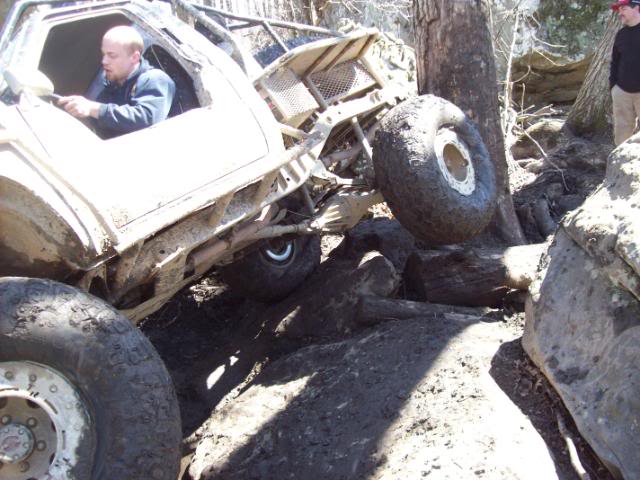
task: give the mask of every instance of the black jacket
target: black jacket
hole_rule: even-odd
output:
[[[127,79],[122,86],[105,80],[103,90],[98,94],[96,101],[102,103],[95,124],[99,135],[103,138],[109,138],[141,129],[163,120],[167,117],[172,104],[175,93],[175,84],[171,78],[161,70],[152,67],[143,59],[140,65]]]
[[[640,24],[633,27],[623,27],[617,34],[614,43],[612,55],[609,83],[611,88],[616,85],[626,92],[631,93],[636,93],[640,92]]]

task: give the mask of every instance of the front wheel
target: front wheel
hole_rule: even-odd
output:
[[[152,345],[131,322],[101,300],[66,285],[41,279],[1,278],[0,283],[0,477],[9,480],[26,480],[39,478],[100,479],[176,479],[179,467],[181,433],[178,403],[169,375]]]
[[[446,244],[462,242],[481,232],[490,221],[496,206],[497,193],[495,170],[486,148],[474,124],[458,107],[443,99],[430,95],[425,95],[407,100],[396,107],[384,117],[374,143],[373,160],[377,184],[395,216],[416,237],[434,244]]]
[[[231,288],[252,299],[264,302],[272,302],[284,298],[296,288],[313,272],[320,262],[321,252],[319,236],[299,236],[291,239],[278,238],[263,242],[257,249],[222,269],[221,274],[222,278]]]

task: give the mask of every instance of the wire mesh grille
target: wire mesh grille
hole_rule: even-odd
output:
[[[311,79],[321,93],[327,103],[347,96],[375,84],[375,80],[359,62],[354,60],[345,62],[327,71],[317,72],[311,75]]]
[[[303,116],[310,113],[318,108],[318,104],[298,77],[290,69],[282,69],[269,76],[263,83],[264,87],[268,92],[271,97],[286,120],[289,120],[299,116]]]

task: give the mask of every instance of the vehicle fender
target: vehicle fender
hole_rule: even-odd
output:
[[[89,269],[99,253],[96,249],[91,237],[79,220],[75,211],[65,200],[62,194],[30,163],[28,158],[12,145],[5,143],[0,145],[0,238],[0,276],[16,276],[43,277],[62,280],[75,271]]]

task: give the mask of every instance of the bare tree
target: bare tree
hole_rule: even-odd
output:
[[[612,109],[612,104],[608,80],[611,54],[615,36],[620,27],[617,16],[612,14],[609,18],[605,32],[595,52],[584,81],[567,119],[565,126],[573,133],[580,135],[601,133],[605,131],[607,136],[612,137],[612,131],[610,121]]]
[[[455,103],[476,122],[494,162],[497,174],[499,195],[498,206],[491,228],[510,244],[527,243],[515,212],[509,188],[508,169],[500,118],[497,82],[492,40],[487,21],[488,6],[485,0],[414,0],[413,9],[418,87],[420,93],[432,93]]]
[[[263,17],[302,22],[308,22],[312,21],[310,13],[314,5],[312,1],[306,0],[263,0],[258,2],[254,0],[200,0],[205,4],[218,8],[225,9],[237,14]]]

